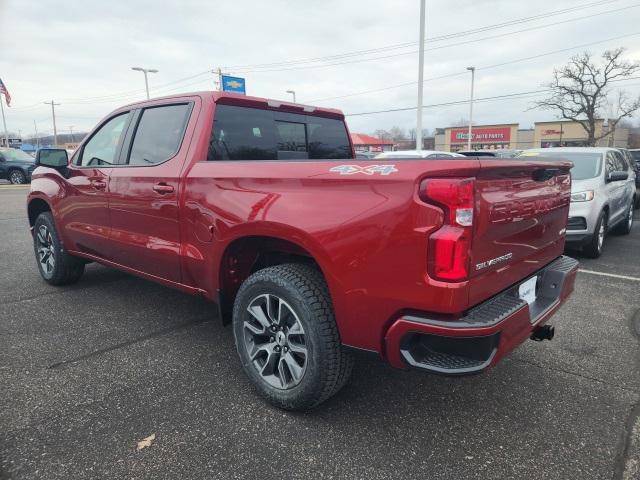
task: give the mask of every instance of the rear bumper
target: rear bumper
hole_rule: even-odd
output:
[[[387,331],[385,338],[385,348],[387,359],[392,366],[400,368],[412,367],[439,374],[460,375],[479,373],[493,366],[503,357],[531,336],[532,332],[546,322],[564,302],[573,290],[579,262],[567,256],[562,256],[528,278],[538,277],[537,298],[531,305],[519,298],[517,284],[468,311],[466,315],[456,320],[446,320],[424,316],[404,316],[395,321]]]

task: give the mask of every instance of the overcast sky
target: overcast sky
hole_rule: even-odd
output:
[[[228,73],[246,77],[247,94],[288,100],[287,89],[296,90],[298,102],[339,108],[348,114],[416,106],[419,0],[304,0],[162,1],[154,0],[101,1],[35,0],[0,0],[0,75],[13,97],[12,108],[5,108],[9,130],[28,136],[34,132],[34,119],[41,133],[52,133],[51,109],[42,101],[56,100],[59,132],[88,130],[114,108],[144,97],[143,73],[131,71],[132,65],[159,69],[159,73],[150,75],[151,96],[214,89],[214,75],[206,72],[221,66]],[[640,0],[538,0],[534,2],[517,0],[427,0],[426,30],[429,41],[425,55],[425,78],[447,77],[424,82],[425,105],[469,100],[470,76],[465,67],[476,66],[476,99],[538,90],[549,80],[554,67],[563,65],[571,55],[587,49],[599,55],[604,49],[625,46],[627,58],[640,61]],[[534,121],[555,119],[552,112],[529,111],[532,97],[476,103],[474,110],[475,124],[518,123],[528,129]],[[407,129],[415,126],[416,110],[347,117],[351,131],[368,132],[397,125]],[[468,104],[426,108],[423,123],[428,128],[445,127],[468,116]],[[464,32],[536,15],[540,18],[472,34]],[[640,94],[640,79],[617,83],[636,95]],[[533,60],[513,61],[540,55]],[[402,48],[385,48],[405,43]],[[454,34],[446,39],[433,38]]]

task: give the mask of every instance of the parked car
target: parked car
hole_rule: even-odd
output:
[[[35,158],[18,149],[10,148],[0,148],[0,179],[7,179],[13,184],[24,184],[30,182],[32,172],[35,168]]]
[[[627,150],[632,159],[631,165],[632,165],[635,173],[636,191],[636,200],[635,209],[640,208],[640,149],[631,149]]]
[[[578,262],[563,255],[570,196],[570,163],[505,161],[497,165],[474,159],[356,159],[342,112],[337,110],[311,107],[222,92],[205,92],[150,100],[125,106],[108,115],[84,140],[69,161],[66,150],[40,150],[27,203],[37,265],[43,279],[56,286],[79,281],[87,261],[95,261],[216,302],[222,322],[232,323],[236,348],[243,369],[260,394],[284,409],[308,409],[331,397],[346,383],[352,368],[351,349],[373,353],[398,368],[411,367],[438,374],[464,375],[481,372],[492,366],[528,338],[552,339],[554,329],[546,323],[572,292]]]
[[[421,159],[441,159],[464,158],[464,156],[453,152],[448,152],[432,150],[401,150],[397,151],[389,151],[383,152],[374,157],[377,159]]]
[[[468,151],[464,151],[456,152],[468,157],[484,157],[507,158],[514,158],[518,156],[522,151],[517,149],[497,149],[493,150],[484,150]]]
[[[370,152],[356,152],[356,154],[355,158],[360,159],[371,159],[375,157],[376,155],[376,153]]]
[[[567,245],[581,248],[586,255],[595,259],[602,254],[605,238],[608,232],[615,229],[622,234],[630,233],[633,222],[633,212],[636,196],[635,175],[623,154],[615,148],[557,147],[550,148],[526,150],[519,158],[531,160],[533,156],[545,159],[550,157],[566,159],[574,163],[571,173],[572,178],[571,203],[567,228]]]
[[[473,151],[458,151],[457,153],[466,157],[490,157],[494,158],[498,156],[497,155],[495,151],[477,150]]]

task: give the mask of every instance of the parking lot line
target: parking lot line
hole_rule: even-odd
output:
[[[583,269],[579,269],[578,271],[582,273],[584,273],[615,278],[632,281],[640,282],[640,277],[636,277],[609,273]]]

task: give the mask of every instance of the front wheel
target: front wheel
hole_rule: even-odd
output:
[[[616,228],[616,232],[623,235],[627,235],[631,232],[633,224],[634,206],[634,202],[631,202],[624,220],[620,222],[619,226]]]
[[[64,251],[54,224],[53,218],[50,212],[44,212],[39,215],[35,221],[33,233],[34,249],[39,271],[44,280],[53,285],[62,285],[74,283],[80,279],[84,272],[85,263],[82,260],[70,255]]]
[[[9,179],[10,183],[15,184],[25,184],[27,180],[25,174],[21,170],[13,169],[9,174]]]
[[[598,218],[598,219],[594,233],[588,243],[583,249],[583,253],[590,258],[597,258],[601,256],[603,249],[604,242],[607,231],[607,223],[608,219],[607,214],[604,210]]]
[[[342,347],[327,286],[321,273],[313,267],[301,264],[284,264],[263,269],[250,276],[242,285],[235,299],[233,314],[233,326],[235,343],[244,371],[260,394],[277,407],[289,410],[307,410],[316,406],[336,393],[346,382],[352,370],[353,359]]]

